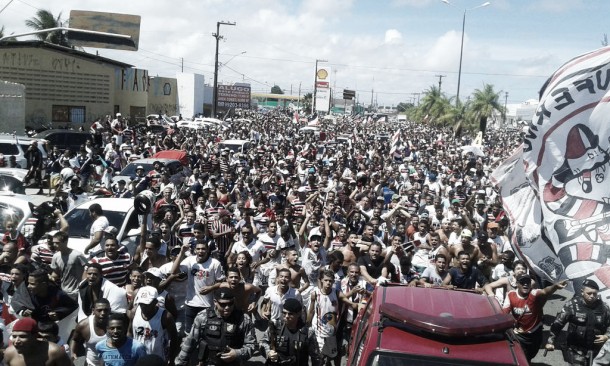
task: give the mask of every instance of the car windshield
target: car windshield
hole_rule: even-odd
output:
[[[400,366],[407,365],[430,366],[470,365],[483,366],[503,365],[501,363],[494,363],[480,362],[469,360],[445,359],[446,358],[429,357],[414,355],[394,353],[374,353],[369,357],[367,365],[372,366]]]
[[[242,145],[240,144],[234,144],[220,143],[219,145],[220,149],[222,149],[227,148],[233,152],[241,152],[241,149]]]
[[[17,225],[21,222],[24,217],[24,212],[17,207],[4,202],[0,202],[0,227],[3,232],[7,231],[6,230],[6,223],[10,221]]]
[[[88,209],[84,208],[77,208],[64,215],[69,225],[69,237],[90,238],[90,230],[92,223]],[[126,212],[109,211],[105,209],[104,215],[108,220],[110,226],[113,226],[120,230],[125,218]]]
[[[121,171],[119,175],[124,176],[135,176],[136,174],[136,167],[141,165],[144,169],[145,174],[147,174],[153,169],[153,165],[149,163],[140,163],[134,162],[129,164]]]

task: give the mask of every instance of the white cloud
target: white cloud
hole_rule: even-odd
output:
[[[397,44],[401,43],[402,39],[402,35],[398,30],[394,29],[390,29],[385,32],[385,36],[384,43],[389,45],[393,44]]]

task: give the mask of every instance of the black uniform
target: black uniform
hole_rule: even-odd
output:
[[[226,320],[221,317],[212,308],[199,313],[196,317],[190,333],[186,337],[181,346],[181,350],[175,361],[176,366],[195,364],[199,361],[203,361],[205,365],[240,365],[242,361],[250,359],[256,347],[256,341],[253,324],[248,316],[238,310],[234,310]],[[224,352],[227,346],[237,351],[238,359],[232,363],[225,363],[218,358],[218,354]]]
[[[272,328],[265,332],[261,341],[261,350],[265,358],[267,354],[273,347],[278,354],[279,361],[275,362],[267,361],[267,365],[277,365],[308,366],[308,359],[311,359],[311,365],[316,366],[320,365],[320,358],[319,349],[316,336],[314,331],[299,321],[299,329],[296,331],[291,331],[285,326],[282,320],[277,328]]]
[[[566,303],[563,308],[558,314],[554,322],[551,327],[551,333],[547,342],[551,344],[561,331],[567,322],[568,324],[567,347],[564,357],[568,363],[579,365],[587,365],[587,354],[591,351],[590,357],[595,357],[603,345],[594,345],[595,336],[607,334],[610,323],[610,308],[604,302],[599,299],[592,304],[587,306],[581,296],[576,296]]]

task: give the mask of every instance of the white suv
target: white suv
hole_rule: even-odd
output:
[[[16,158],[16,163],[20,165],[22,169],[27,169],[27,162],[25,156],[25,152],[34,140],[38,141],[38,148],[41,152],[43,157],[43,161],[46,161],[47,157],[47,153],[45,149],[46,140],[8,134],[0,134],[0,153],[4,155],[5,161],[8,167],[9,156],[14,155]]]

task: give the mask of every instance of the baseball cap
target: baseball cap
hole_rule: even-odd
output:
[[[144,286],[138,290],[138,292],[134,301],[135,304],[150,304],[155,300],[156,300],[159,295],[157,289],[151,286]]]
[[[461,233],[461,237],[468,237],[472,238],[472,233],[471,231],[467,229],[463,229]]]
[[[118,234],[118,229],[115,227],[113,226],[109,226],[104,229],[104,233],[105,233],[117,236],[116,235]]]
[[[315,241],[313,240],[321,241],[322,239],[322,238],[320,234],[313,232],[315,233],[311,233],[308,238],[309,241]]]
[[[297,313],[301,311],[302,311],[303,306],[297,299],[293,298],[290,298],[285,300],[283,305],[283,309],[291,313]]]
[[[218,212],[219,217],[221,217],[230,216],[231,214],[228,210],[224,209],[220,209]]]
[[[531,280],[531,276],[527,273],[523,273],[525,274],[522,274],[517,277],[517,281],[518,283],[522,283],[524,282],[529,283]]]
[[[233,300],[234,298],[234,294],[232,290],[228,288],[220,288],[214,292],[214,298],[217,300]]]
[[[38,331],[37,321],[29,317],[24,317],[20,319],[14,324],[12,331],[13,330],[14,331],[32,333],[37,333]]]
[[[153,267],[152,267],[145,271],[145,274],[149,274],[155,277],[163,280],[165,277],[164,275],[159,268]]]
[[[141,170],[139,169],[144,170],[144,167],[142,165],[138,165],[136,168],[136,170]]]

